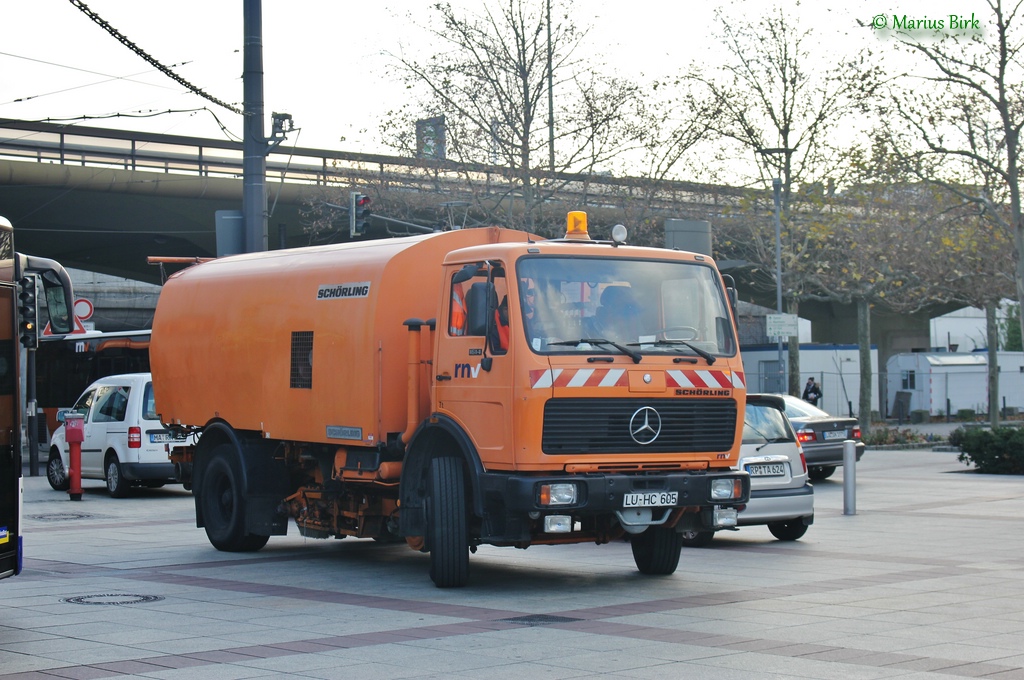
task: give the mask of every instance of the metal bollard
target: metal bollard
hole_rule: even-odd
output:
[[[845,440],[843,444],[843,481],[844,515],[856,515],[856,442],[852,440]]]

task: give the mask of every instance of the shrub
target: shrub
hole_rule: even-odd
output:
[[[871,447],[887,445],[894,445],[924,443],[930,442],[936,439],[930,435],[927,436],[910,429],[902,429],[878,427],[873,427],[868,435],[862,438],[862,440],[866,446]]]
[[[949,443],[960,448],[961,452],[958,456],[958,460],[968,465],[974,465],[979,473],[992,474],[1024,474],[1024,428],[1009,427],[985,428],[961,428],[950,433]]]
[[[958,421],[974,421],[976,418],[976,411],[973,409],[959,409],[956,416]]]

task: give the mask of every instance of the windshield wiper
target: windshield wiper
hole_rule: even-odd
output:
[[[632,346],[639,346],[650,345],[661,346],[682,345],[692,350],[707,361],[710,366],[716,362],[716,357],[699,347],[694,345],[687,341],[681,340],[656,340],[649,342],[628,343]]]
[[[547,345],[562,345],[567,346],[583,344],[584,343],[598,345],[609,345],[617,349],[631,358],[634,363],[640,363],[642,359],[642,354],[622,344],[603,338],[584,338],[577,340],[571,340],[551,342]]]
[[[783,443],[793,441],[787,437],[776,437],[774,438],[766,438],[766,441],[755,449],[755,452],[759,452],[763,448],[769,444],[776,443]]]

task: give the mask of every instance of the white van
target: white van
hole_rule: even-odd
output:
[[[83,415],[85,438],[81,447],[81,479],[104,479],[111,497],[125,497],[132,486],[160,487],[167,483],[177,483],[178,477],[174,464],[169,460],[167,443],[177,440],[174,434],[163,427],[155,410],[151,373],[137,373],[111,376],[98,380],[88,387],[71,410]],[[47,467],[47,477],[52,489],[66,491],[71,483],[68,474],[69,449],[62,424],[51,437]],[[57,417],[64,419],[62,411]]]

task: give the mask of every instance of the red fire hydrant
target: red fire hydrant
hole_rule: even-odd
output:
[[[71,501],[78,501],[82,500],[81,475],[81,445],[84,440],[84,418],[82,414],[68,411],[65,415],[64,425],[65,429],[65,439],[69,446],[69,495]]]

